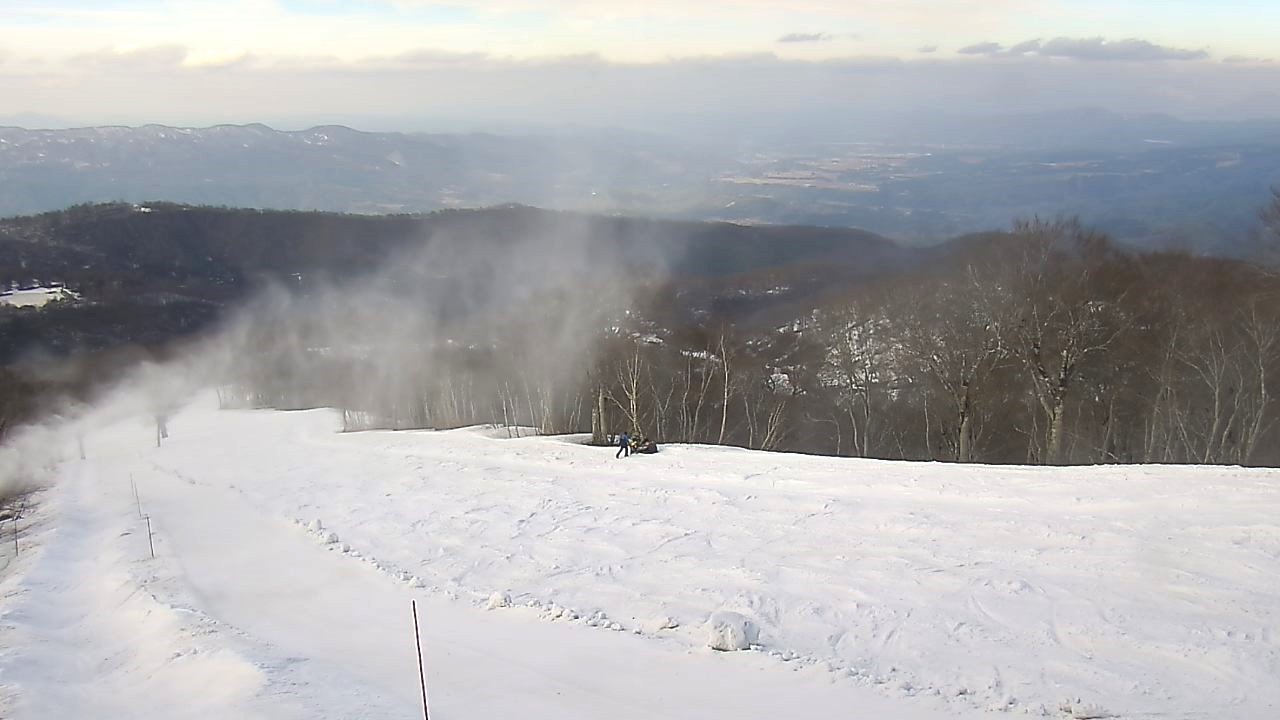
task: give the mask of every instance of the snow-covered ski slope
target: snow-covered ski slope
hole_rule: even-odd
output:
[[[0,716],[7,718],[411,718],[421,716],[409,599],[420,600],[432,718],[921,718],[1032,716],[1275,720],[1280,708],[1280,471],[1187,467],[1005,468],[832,459],[701,446],[666,446],[660,455],[616,460],[612,449],[585,447],[580,438],[508,437],[492,430],[341,434],[333,412],[220,411],[203,398],[169,420],[170,437],[159,450],[145,417],[121,421],[88,435],[84,462],[70,447],[21,539],[27,546],[14,563],[8,526],[0,534]],[[721,609],[742,613],[761,628],[758,650],[721,654],[706,648],[705,620]],[[134,485],[155,532],[153,561],[133,494]]]

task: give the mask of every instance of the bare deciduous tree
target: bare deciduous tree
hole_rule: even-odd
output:
[[[1106,258],[1105,238],[1082,228],[1076,220],[1045,221],[1038,219],[1016,222],[1014,234],[1024,243],[1013,299],[1021,316],[1012,329],[1016,350],[1030,376],[1032,392],[1043,413],[1042,463],[1062,463],[1067,401],[1087,360],[1104,352],[1126,328],[1121,299],[1107,289],[1100,276]]]
[[[975,406],[990,375],[1008,356],[1001,320],[986,293],[990,290],[976,268],[970,267],[965,276],[956,281],[940,280],[929,295],[909,294],[909,308],[902,320],[905,324],[903,346],[917,364],[942,390],[954,410],[955,426],[955,459],[960,462],[973,461],[976,412]]]

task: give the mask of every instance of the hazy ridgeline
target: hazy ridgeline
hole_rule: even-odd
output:
[[[968,118],[953,107],[871,119],[874,109],[861,100],[854,116],[781,110],[774,119],[795,128],[740,143],[729,129],[766,118],[759,110],[731,113],[708,141],[631,132],[564,131],[548,135],[438,135],[364,132],[332,126],[289,132],[258,125],[179,128],[160,126],[34,130],[0,127],[0,215],[58,210],[77,203],[117,200],[148,203],[158,198],[180,203],[382,214],[517,202],[540,207],[635,216],[860,228],[925,246],[962,233],[1000,228],[1013,216],[1067,212],[1109,232],[1117,241],[1144,249],[1177,248],[1236,257],[1253,225],[1252,208],[1266,199],[1268,186],[1280,182],[1280,122],[1206,123],[1084,109]]]
[[[257,299],[203,355],[218,358],[224,406],[340,407],[347,429],[452,427],[488,423],[554,433],[591,431],[597,442],[625,428],[667,442],[711,442],[758,448],[891,458],[1044,463],[1146,462],[1280,464],[1279,408],[1273,391],[1280,373],[1280,278],[1258,265],[1177,254],[1131,254],[1072,222],[1024,222],[1010,234],[975,238],[908,272],[813,297],[785,318],[728,312],[664,281],[684,259],[670,250],[636,254],[634,249],[667,247],[639,231],[633,237],[600,239],[597,226],[568,215],[525,235],[458,237],[403,254],[367,278],[299,292],[278,289]],[[786,292],[757,278],[736,291],[745,296]]]

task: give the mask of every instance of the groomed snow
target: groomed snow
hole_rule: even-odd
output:
[[[503,437],[481,430],[342,434],[334,412],[218,411],[206,397],[168,421],[170,437],[159,450],[144,418],[122,421],[87,436],[87,459],[62,462],[25,541],[35,546],[0,574],[0,717],[96,717],[412,718],[419,711],[408,599],[420,599],[432,706],[438,717],[953,718],[1000,712],[1055,717],[1272,719],[1280,715],[1280,526],[1280,471],[1179,467],[1003,468],[833,459],[699,446],[664,446],[662,454],[615,460],[611,449],[585,447],[578,438]],[[708,633],[734,613],[758,633],[741,653],[710,650]],[[148,560],[145,525],[138,517],[131,480],[154,526],[157,560]]]

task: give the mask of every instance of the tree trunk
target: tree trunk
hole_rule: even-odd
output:
[[[957,461],[963,463],[971,462],[972,458],[972,415],[966,408],[961,414],[958,433],[957,454]]]
[[[730,386],[730,369],[729,360],[725,348],[724,340],[722,335],[720,343],[720,351],[723,368],[723,378],[724,388],[722,410],[722,416],[717,444],[723,444],[725,439],[727,423],[727,416],[729,408]]]
[[[1064,402],[1058,398],[1054,404],[1050,413],[1044,462],[1048,464],[1060,464],[1062,460],[1061,455],[1064,413]]]
[[[592,407],[591,422],[592,443],[595,445],[602,445],[606,444],[606,431],[604,427],[605,403],[605,397],[603,385],[597,385],[596,390],[596,397]]]

